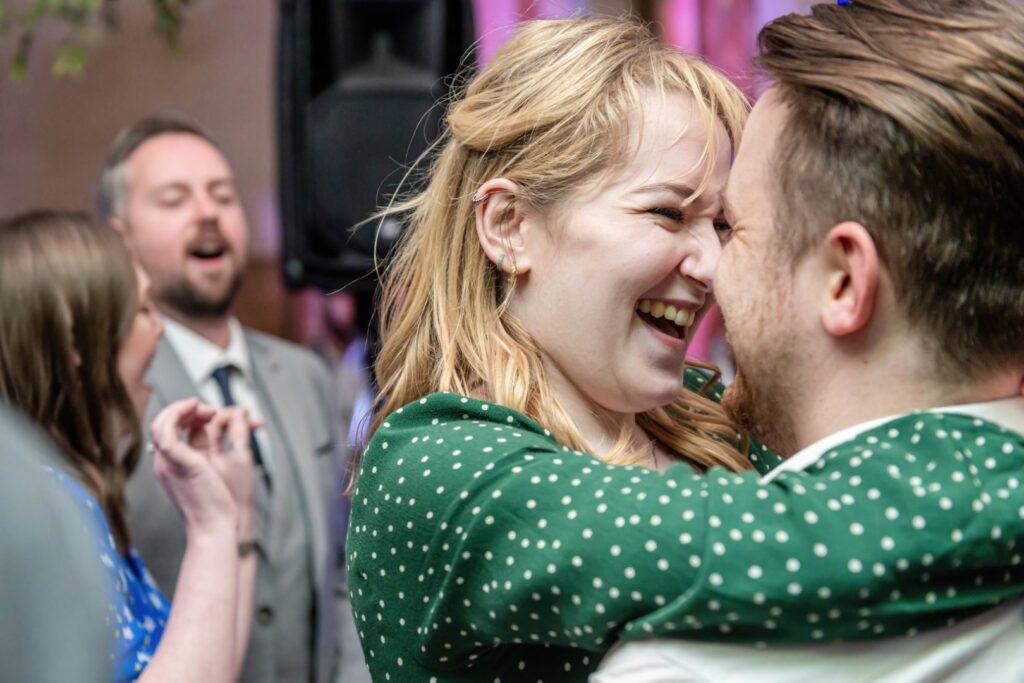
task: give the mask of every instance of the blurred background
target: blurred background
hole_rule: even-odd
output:
[[[154,0],[120,0],[116,5],[118,28],[102,33],[88,52],[84,73],[75,79],[51,75],[55,50],[66,37],[66,28],[56,24],[40,28],[21,83],[0,78],[0,214],[38,207],[92,209],[101,160],[117,131],[148,113],[170,110],[186,114],[201,122],[221,144],[233,166],[250,223],[252,255],[237,314],[245,324],[308,344],[325,336],[325,327],[366,325],[369,280],[355,281],[368,256],[351,245],[350,225],[366,215],[400,176],[397,160],[424,147],[439,117],[429,111],[429,98],[445,94],[445,78],[461,61],[485,63],[522,19],[572,16],[586,13],[633,14],[655,23],[668,44],[702,55],[731,75],[753,97],[758,86],[750,65],[758,29],[771,18],[810,7],[810,0],[361,0],[191,0],[183,5],[179,45],[172,51],[154,33]],[[384,126],[392,133],[387,140],[365,134],[381,111],[394,111],[401,121]],[[712,329],[693,344],[695,355],[722,360]],[[381,161],[369,171],[354,173],[352,158],[365,159],[376,143]],[[17,42],[9,32],[0,37],[0,58],[7,61]],[[0,15],[15,4],[17,0],[0,0]],[[345,286],[342,296],[322,295]]]

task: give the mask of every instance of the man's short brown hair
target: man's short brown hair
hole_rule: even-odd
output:
[[[196,122],[184,116],[172,113],[164,113],[151,115],[141,119],[131,126],[123,129],[118,133],[104,161],[96,203],[96,212],[99,217],[109,219],[119,213],[126,189],[125,164],[132,155],[142,144],[155,137],[166,134],[186,134],[201,138],[223,153],[216,141]]]
[[[760,64],[771,76],[788,111],[786,126],[776,143],[774,188],[780,197],[773,218],[788,257],[795,261],[821,240],[829,228],[848,219],[866,226],[894,283],[897,299],[911,324],[934,345],[941,370],[963,378],[994,369],[1024,365],[1024,13],[1017,0],[853,0],[847,5],[815,5],[810,16],[788,15],[768,24],[759,35]]]

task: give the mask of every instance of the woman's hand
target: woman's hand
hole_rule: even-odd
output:
[[[254,504],[254,468],[249,447],[250,423],[244,410],[239,408],[217,410],[194,399],[187,399],[168,406],[157,415],[150,428],[154,452],[154,467],[155,473],[183,517],[189,531],[213,531],[229,524],[232,531],[241,534],[247,533],[252,520]]]
[[[206,426],[203,444],[210,454],[211,463],[229,490],[237,509],[239,540],[250,540],[253,536],[253,525],[256,515],[256,478],[258,469],[255,465],[251,447],[253,430],[262,426],[261,422],[251,420],[245,408],[231,407],[217,412]]]

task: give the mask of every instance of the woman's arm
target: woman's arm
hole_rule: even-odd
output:
[[[972,472],[972,464],[949,454],[930,417],[913,449],[934,457],[916,457],[899,450],[871,452],[873,435],[847,445],[809,472],[787,474],[766,485],[753,473],[735,474],[717,470],[698,477],[680,464],[662,475],[644,469],[608,466],[589,456],[561,450],[539,426],[507,409],[449,395],[434,395],[389,418],[367,450],[354,502],[350,535],[351,589],[364,642],[375,644],[405,623],[434,667],[453,666],[494,653],[496,646],[530,642],[601,652],[617,639],[661,636],[746,642],[811,642],[899,635],[921,625],[920,613],[931,614],[934,626],[967,615],[1021,589],[1024,574],[1016,568],[976,584],[978,556],[990,567],[1010,568],[1012,551],[979,520],[971,501],[991,499],[986,515],[1020,526],[999,490],[1005,487],[1005,472]],[[1020,475],[1021,465],[1007,462],[1008,471]]]
[[[235,660],[235,678],[240,675],[247,652],[252,619],[255,580],[258,562],[256,540],[258,536],[256,529],[257,520],[256,481],[259,472],[255,471],[250,447],[253,429],[262,427],[261,423],[250,421],[244,409],[235,408],[221,411],[213,418],[207,428],[207,439],[211,453],[210,461],[230,491],[238,512],[237,535],[238,567],[234,654]]]
[[[212,683],[236,679],[234,656],[235,648],[235,616],[238,604],[236,587],[239,564],[235,547],[236,535],[232,523],[219,528],[190,528],[171,612],[162,638],[152,659],[138,680],[143,683],[173,682],[189,680],[204,680]]]
[[[255,571],[255,558],[239,558],[238,548],[240,525],[249,523],[245,509],[240,510],[235,499],[253,477],[253,466],[248,447],[248,422],[242,410],[216,412],[192,399],[170,405],[155,419],[151,429],[156,453],[154,465],[158,477],[183,516],[187,535],[186,550],[167,627],[153,657],[139,680],[148,683],[189,680],[231,681],[237,678],[248,630],[248,615],[243,626],[238,622],[251,611],[252,581]],[[222,451],[220,445],[226,436],[230,447]],[[182,431],[189,433],[189,443],[180,439]]]
[[[255,580],[258,562],[256,555],[258,551],[254,546],[251,550],[241,551],[238,560],[236,612],[235,631],[235,664],[236,678],[240,673],[247,653],[252,617]],[[243,546],[251,536],[242,536],[239,548]]]

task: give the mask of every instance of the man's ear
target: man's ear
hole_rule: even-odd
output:
[[[122,235],[122,237],[127,237],[127,227],[125,223],[121,218],[114,216],[109,218],[108,222],[112,228]]]
[[[494,178],[483,183],[478,189],[473,198],[476,230],[483,249],[488,259],[504,272],[511,273],[514,269],[519,274],[527,273],[531,265],[524,246],[523,224],[526,217],[526,206],[515,183],[505,178]]]
[[[848,221],[834,226],[826,236],[825,243],[828,292],[821,316],[822,324],[826,331],[835,336],[843,336],[859,332],[866,327],[876,312],[877,294],[879,279],[879,259],[875,243],[866,228],[859,223]]]

